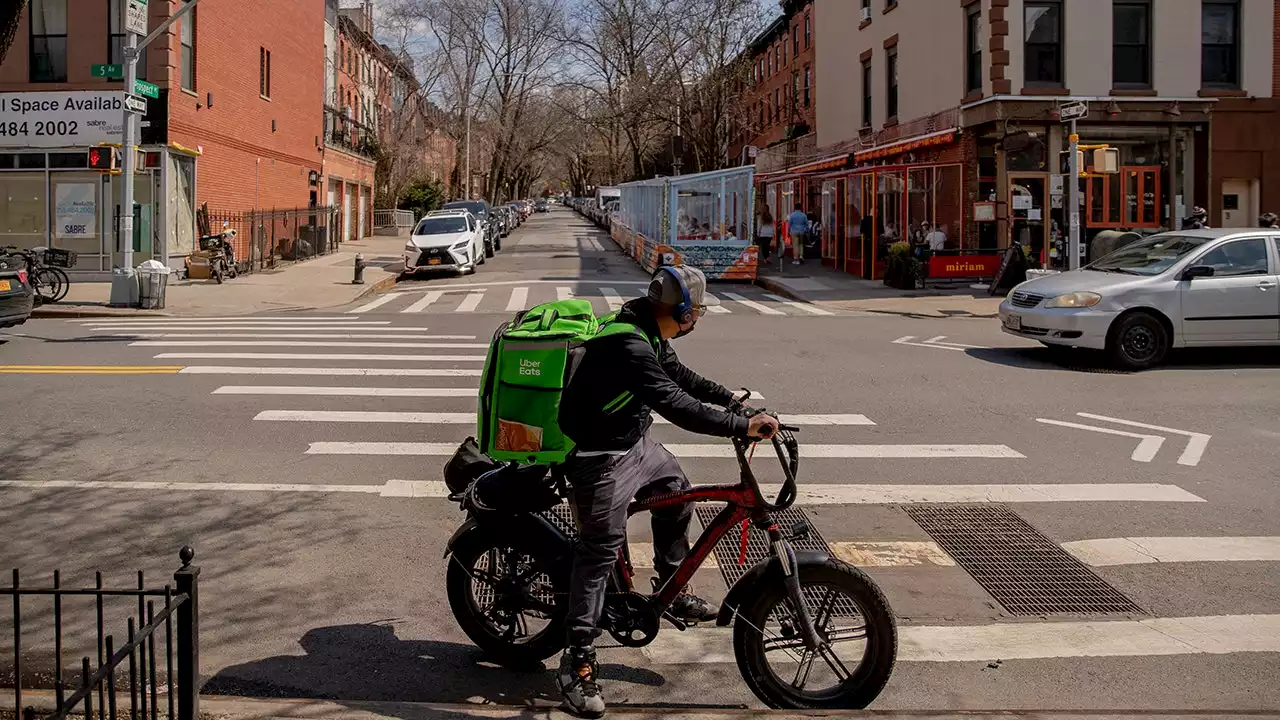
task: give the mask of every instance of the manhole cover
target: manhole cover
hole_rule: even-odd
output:
[[[944,550],[1011,614],[1035,616],[1051,614],[1093,615],[1098,614],[1144,614],[1141,608],[1009,509],[1001,505],[981,504],[977,505],[913,505],[903,508]]]

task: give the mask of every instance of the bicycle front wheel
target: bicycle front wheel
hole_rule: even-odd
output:
[[[804,601],[815,629],[825,646],[813,652],[806,647],[796,610],[783,583],[777,582],[762,587],[754,600],[742,608],[734,623],[734,646],[738,667],[751,690],[768,706],[779,709],[857,709],[866,707],[880,694],[891,675],[896,658],[896,625],[887,601],[874,582],[854,566],[832,558],[824,563],[799,567],[799,580]]]
[[[53,267],[42,269],[42,273],[52,273],[57,277],[58,283],[58,289],[56,295],[50,302],[56,302],[65,298],[68,292],[71,282],[69,276],[60,268]]]
[[[34,270],[31,276],[32,287],[44,303],[53,303],[65,296],[65,289],[61,278],[49,268],[41,268]]]

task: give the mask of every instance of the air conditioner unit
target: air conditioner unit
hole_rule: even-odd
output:
[[[861,10],[861,22],[869,22],[872,16],[870,7],[862,7]]]

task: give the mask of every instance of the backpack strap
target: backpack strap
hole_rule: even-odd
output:
[[[616,321],[616,312],[600,319],[601,325],[594,338],[624,335],[634,333],[638,334],[646,340],[653,348],[656,356],[660,354],[660,340],[650,337],[640,328],[634,324]],[[602,409],[605,414],[614,414],[629,404],[634,398],[633,394],[627,390],[604,405]]]

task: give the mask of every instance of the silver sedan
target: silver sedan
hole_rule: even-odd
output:
[[[1160,363],[1171,347],[1280,345],[1280,231],[1257,229],[1213,229],[1166,232],[1137,241],[1080,269],[1027,281],[1014,287],[1000,306],[999,314],[1004,332],[1044,343],[1104,350],[1117,366],[1127,369],[1143,369]]]

